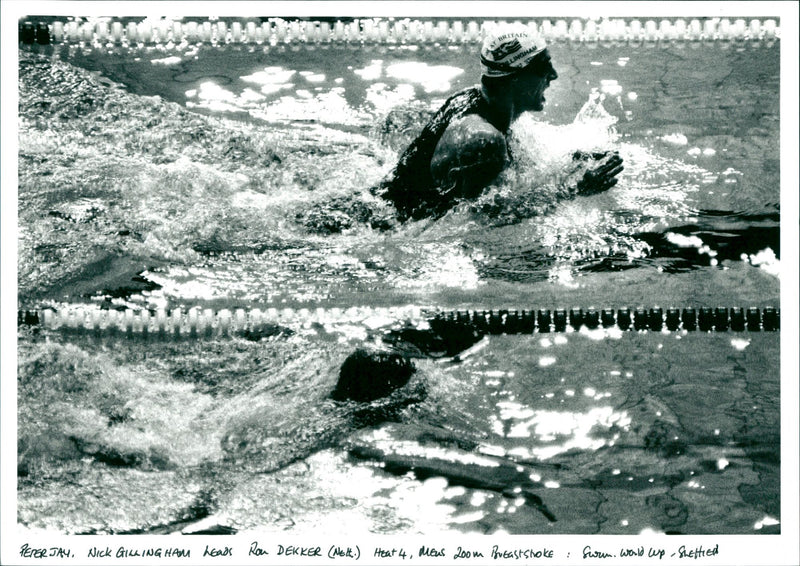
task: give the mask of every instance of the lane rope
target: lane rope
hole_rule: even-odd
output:
[[[310,20],[271,18],[266,21],[249,19],[211,18],[204,21],[178,21],[171,19],[146,18],[136,22],[131,19],[65,18],[52,21],[22,20],[19,24],[19,42],[26,44],[80,44],[87,46],[120,45],[135,47],[158,45],[208,44],[213,45],[236,44],[276,45],[287,44],[423,44],[456,45],[480,43],[490,30],[508,21],[486,21],[394,19]],[[780,38],[780,27],[775,19],[745,19],[741,18],[649,19],[611,18],[599,20],[578,18],[570,19],[514,19],[541,34],[547,41],[588,43],[607,42],[722,41],[771,42]]]
[[[720,307],[584,309],[465,310],[445,311],[414,306],[392,307],[353,307],[346,309],[222,309],[217,311],[195,307],[190,309],[152,310],[140,309],[109,310],[87,305],[71,305],[67,307],[18,311],[18,325],[43,328],[49,330],[106,335],[150,337],[177,337],[206,338],[261,333],[294,324],[360,324],[372,329],[384,328],[398,323],[427,324],[435,332],[446,332],[457,327],[468,326],[488,334],[521,334],[574,332],[581,329],[614,328],[624,331],[772,332],[780,330],[780,309],[773,307]]]

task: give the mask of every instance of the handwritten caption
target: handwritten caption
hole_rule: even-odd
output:
[[[231,544],[192,544],[169,546],[107,545],[78,549],[62,546],[36,546],[26,543],[19,546],[19,557],[33,561],[45,559],[63,561],[90,559],[98,562],[114,559],[160,558],[189,560],[200,558],[204,560],[249,557],[250,559],[268,557],[271,562],[302,562],[308,559],[355,562],[361,560],[372,563],[414,561],[430,563],[440,559],[444,562],[467,561],[482,563],[489,561],[514,562],[548,561],[566,558],[573,562],[584,561],[594,563],[606,561],[613,563],[634,559],[643,559],[655,563],[668,558],[691,561],[716,557],[720,554],[719,544],[704,546],[677,545],[669,548],[665,546],[586,545],[581,549],[552,548],[547,546],[531,547],[492,544],[471,546],[415,545],[392,546],[376,545],[363,549],[357,544],[305,545],[282,544],[253,540],[246,545],[240,539]]]
[[[617,550],[593,548],[592,546],[584,546],[582,556],[585,559],[592,559],[647,558],[660,560],[666,557],[684,559],[696,559],[719,556],[719,544],[710,547],[704,547],[701,545],[694,547],[689,547],[682,545],[674,551],[669,553],[664,548],[639,546],[635,547],[622,547]]]

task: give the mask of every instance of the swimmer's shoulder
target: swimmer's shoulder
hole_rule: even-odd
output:
[[[469,114],[454,121],[448,126],[438,142],[431,160],[431,171],[435,179],[442,179],[447,177],[447,173],[454,168],[470,168],[479,167],[485,169],[484,174],[493,173],[498,174],[504,168],[508,154],[505,135],[485,119],[477,114]]]

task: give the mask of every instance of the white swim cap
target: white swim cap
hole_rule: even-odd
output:
[[[536,56],[544,51],[546,47],[546,43],[543,38],[524,25],[517,24],[497,27],[485,39],[482,46],[480,55],[481,59],[482,75],[489,77],[500,77],[509,75],[519,71],[528,65]]]

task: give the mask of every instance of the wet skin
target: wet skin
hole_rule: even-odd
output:
[[[445,130],[438,141],[430,161],[430,171],[439,199],[431,208],[431,217],[440,216],[452,207],[458,199],[474,199],[501,174],[509,162],[507,139],[509,125],[523,113],[531,111],[542,111],[546,102],[545,91],[558,76],[548,51],[544,50],[528,66],[501,80],[484,82],[482,93],[487,108],[483,114],[470,114],[454,120]],[[622,159],[617,153],[606,152],[595,154],[579,154],[575,161],[583,161],[585,173],[575,187],[577,195],[592,195],[609,189],[617,183],[617,177],[622,170]]]
[[[558,74],[552,64],[551,57],[546,49],[536,62],[529,68],[519,73],[512,81],[516,95],[514,102],[514,110],[516,114],[528,111],[542,111],[546,100],[544,94],[550,83],[558,78]]]

